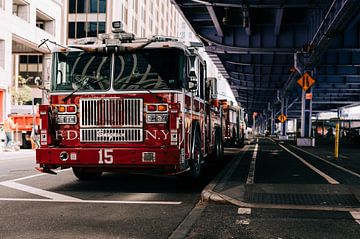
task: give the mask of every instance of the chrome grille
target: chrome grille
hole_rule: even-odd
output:
[[[127,128],[134,127],[143,127],[143,100],[141,99],[118,98],[98,99],[90,98],[92,99],[80,99],[80,104],[81,120],[80,126],[85,128],[96,127],[123,127]]]
[[[85,143],[94,142],[106,142],[110,143],[129,142],[142,142],[143,138],[143,132],[142,128],[105,128],[103,129],[97,128],[95,129],[81,129],[80,132],[80,141]]]
[[[80,142],[94,143],[101,142],[143,142],[143,99],[135,98],[109,98],[105,99],[93,98],[88,99],[80,99]]]

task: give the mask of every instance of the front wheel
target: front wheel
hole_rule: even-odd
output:
[[[101,178],[102,172],[95,171],[91,171],[84,169],[86,168],[77,167],[73,167],[72,169],[75,176],[80,180],[93,180]]]
[[[189,173],[191,178],[195,179],[199,177],[201,173],[201,164],[203,160],[202,150],[201,149],[201,142],[200,137],[196,137],[194,147],[193,154],[190,160],[189,161],[189,165],[190,169]]]

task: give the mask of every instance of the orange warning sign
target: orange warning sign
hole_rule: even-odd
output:
[[[284,114],[280,114],[277,119],[282,123],[284,123],[285,122],[287,118]]]
[[[304,73],[298,80],[297,83],[301,86],[304,91],[308,90],[315,82],[315,78],[314,80],[308,73]]]

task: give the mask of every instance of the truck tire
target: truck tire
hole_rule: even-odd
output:
[[[222,141],[222,137],[220,128],[217,128],[215,132],[215,139],[216,143],[215,146],[215,160],[219,161],[222,160],[224,152],[224,146]]]
[[[197,133],[194,140],[195,140],[194,147],[194,152],[190,159],[189,160],[189,168],[190,166],[189,177],[193,179],[194,179],[198,178],[201,174],[201,164],[203,160],[203,156],[201,148],[201,140],[199,134]]]
[[[93,180],[101,178],[102,172],[92,171],[88,171],[83,168],[79,167],[73,167],[72,169],[75,176],[80,180]]]
[[[215,161],[217,161],[221,160],[221,148],[219,135],[219,131],[220,130],[216,129],[215,134],[215,144],[214,157]]]

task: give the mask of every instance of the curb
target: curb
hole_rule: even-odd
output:
[[[241,150],[241,154],[237,157],[234,157],[231,161],[209,184],[205,187],[201,193],[201,202],[214,202],[224,204],[228,204],[229,202],[230,201],[225,199],[227,196],[221,194],[213,191],[216,186],[221,184],[225,184],[226,183],[228,178],[232,175],[232,171],[230,174],[227,173],[233,170],[244,156],[247,151],[248,151],[249,145],[245,145]]]

